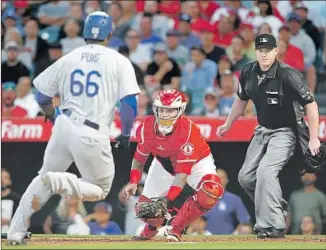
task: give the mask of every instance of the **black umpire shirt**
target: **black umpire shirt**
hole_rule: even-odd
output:
[[[296,128],[297,122],[302,121],[303,118],[302,107],[314,101],[314,99],[309,90],[303,76],[300,72],[289,66],[276,60],[268,71],[262,72],[258,63],[259,62],[250,62],[245,65],[241,71],[238,95],[241,100],[247,101],[250,99],[254,102],[257,112],[258,123],[266,128],[273,129],[284,127]]]

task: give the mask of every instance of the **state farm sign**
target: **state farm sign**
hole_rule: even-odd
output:
[[[51,135],[52,125],[49,121],[45,123],[43,118],[31,119],[11,119],[3,118],[2,125],[2,142],[47,142]],[[240,119],[236,121],[228,133],[226,133],[222,138],[216,135],[217,128],[226,121],[223,119],[214,119],[202,117],[190,117],[199,127],[204,137],[210,142],[249,142],[257,125],[257,119]],[[108,139],[112,140],[121,133],[121,122],[119,119],[115,119],[111,126],[110,134]],[[326,116],[320,116],[319,137],[322,141],[326,140]],[[135,141],[135,133],[139,125],[142,123],[143,119],[137,119],[134,124],[131,135],[131,140]]]
[[[7,120],[2,122],[2,138],[25,140],[30,139],[39,139],[42,137],[43,131],[43,126],[39,124],[13,124],[13,122],[9,120]]]

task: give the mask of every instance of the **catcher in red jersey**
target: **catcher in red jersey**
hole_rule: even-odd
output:
[[[188,198],[178,211],[175,217],[169,220],[168,225],[164,233],[168,240],[180,241],[182,232],[188,225],[213,207],[223,195],[224,191],[223,187],[219,178],[216,174],[216,167],[209,146],[201,134],[199,127],[194,124],[191,120],[182,115],[186,106],[186,101],[184,95],[180,92],[176,90],[161,90],[153,104],[154,116],[149,117],[137,129],[136,136],[138,144],[133,159],[130,175],[130,183],[124,188],[124,194],[127,199],[136,192],[146,161],[151,153],[154,157],[153,161],[149,169],[143,192],[136,205],[136,213],[137,217],[142,219],[146,224],[140,236],[135,236],[133,240],[148,240],[154,237],[158,232],[158,228],[165,225],[170,217],[167,209],[173,207],[173,203],[180,194],[187,183],[191,187],[195,190],[194,195]]]

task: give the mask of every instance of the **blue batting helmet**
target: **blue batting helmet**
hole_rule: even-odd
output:
[[[97,40],[102,41],[106,39],[109,35],[112,30],[112,18],[106,13],[101,11],[97,11],[88,15],[85,21],[83,33],[83,37],[86,39]]]

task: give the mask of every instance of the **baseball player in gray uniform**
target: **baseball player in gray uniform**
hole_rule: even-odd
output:
[[[72,51],[58,60],[32,81],[38,90],[37,100],[49,120],[54,124],[51,137],[46,148],[42,167],[25,192],[12,220],[8,234],[9,244],[23,244],[28,224],[28,220],[33,213],[43,206],[52,195],[57,194],[80,199],[86,201],[96,201],[105,199],[111,188],[115,171],[109,137],[110,126],[113,120],[116,103],[121,100],[122,134],[117,139],[123,147],[128,147],[130,134],[137,111],[136,95],[140,92],[132,65],[129,59],[107,46],[112,30],[112,18],[104,12],[97,11],[90,14],[85,21],[83,35],[87,44]],[[73,174],[65,172],[74,161],[82,177],[78,178]],[[52,104],[52,98],[59,91],[62,105],[58,108],[54,108]]]
[[[255,203],[256,227],[257,238],[279,238],[284,237],[285,219],[283,214],[285,202],[282,198],[282,191],[278,177],[279,173],[294,153],[298,139],[297,132],[299,126],[306,126],[301,110],[303,106],[307,114],[310,139],[308,146],[313,155],[319,154],[320,142],[318,136],[319,117],[317,105],[313,98],[301,73],[289,66],[280,62],[276,58],[278,51],[276,39],[272,34],[264,33],[255,37],[255,44],[257,61],[247,63],[241,71],[238,96],[234,102],[232,109],[224,125],[219,127],[217,133],[221,136],[227,132],[238,117],[242,115],[249,99],[254,102],[257,113],[258,125],[254,132],[253,138],[249,146],[245,160],[238,176],[239,183]]]

